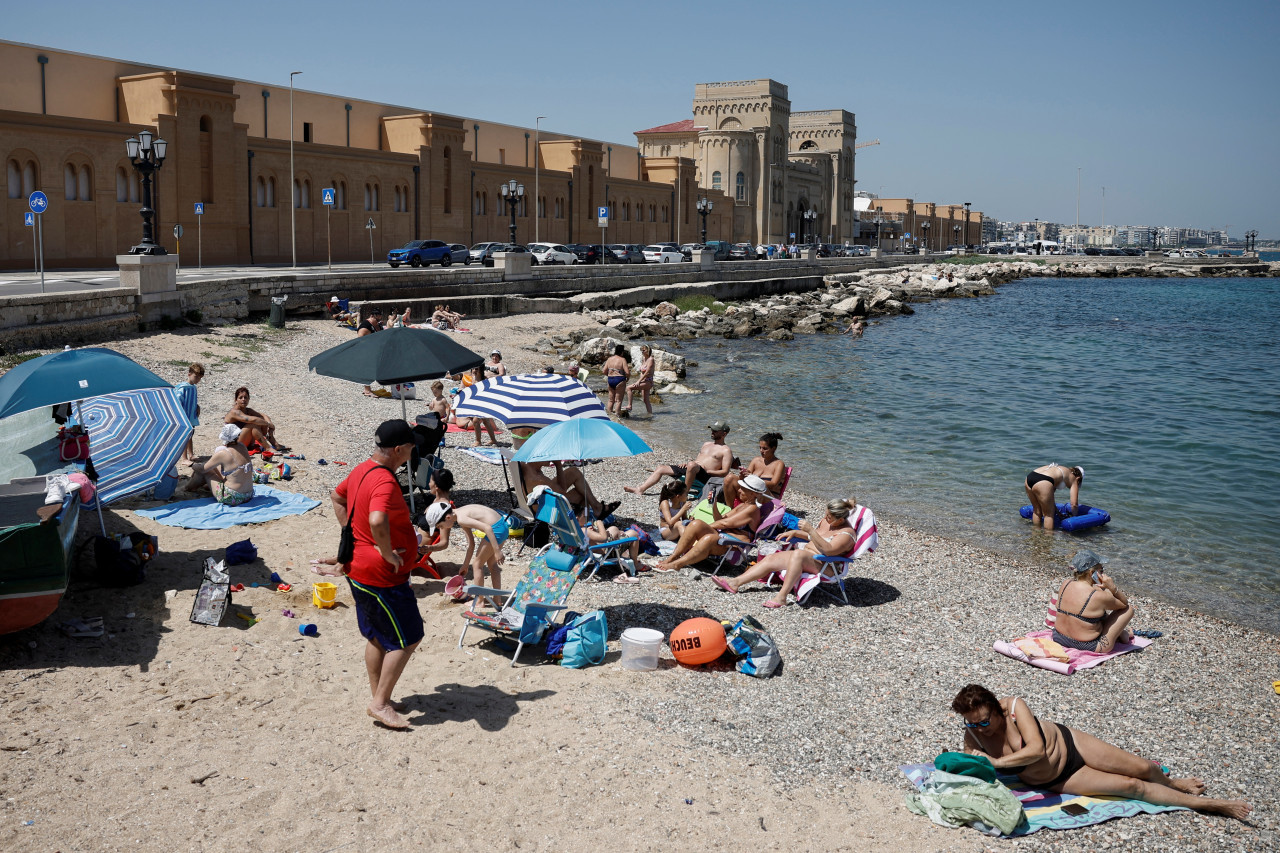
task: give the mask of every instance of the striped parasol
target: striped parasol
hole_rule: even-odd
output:
[[[178,460],[193,427],[183,409],[173,388],[158,388],[109,394],[86,400],[80,405],[80,418],[90,439],[92,460],[98,476],[96,500],[104,504],[144,490],[160,482]]]
[[[458,396],[455,412],[458,417],[487,417],[502,422],[508,429],[521,427],[538,428],[575,418],[595,418],[608,419],[608,415],[594,392],[576,378],[555,374],[531,374],[527,375],[493,377],[463,389]]]

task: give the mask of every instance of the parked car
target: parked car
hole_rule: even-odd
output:
[[[1102,253],[1100,248],[1095,246],[1085,246],[1084,251],[1085,255],[1094,256],[1098,256]]]
[[[483,266],[494,266],[494,262],[493,255],[500,252],[511,253],[529,253],[529,248],[516,244],[506,244],[494,243],[482,262]]]
[[[686,243],[679,246],[679,250],[684,257],[684,261],[692,261],[692,252],[704,248],[703,244],[699,243]]]
[[[576,255],[578,264],[595,264],[600,262],[601,252],[602,247],[598,244],[593,245],[579,244],[571,244],[566,247]]]
[[[643,250],[643,254],[646,262],[655,263],[676,263],[683,262],[684,258],[683,254],[677,249],[669,246],[656,244],[647,246]]]
[[[731,248],[730,244],[724,241],[707,241],[703,248],[712,250],[714,252],[713,259],[716,261],[728,260]]]
[[[619,261],[623,263],[644,263],[645,259],[643,253],[642,247],[637,244],[609,244],[608,247]]]
[[[483,263],[492,253],[498,247],[505,245],[498,242],[483,242],[476,244],[469,249],[469,256],[471,262]]]
[[[555,264],[568,265],[577,263],[578,258],[576,254],[563,245],[546,243],[534,243],[529,245],[529,250],[538,264]]]
[[[728,260],[754,260],[756,256],[755,247],[749,243],[738,243],[730,245]]]
[[[870,250],[868,246],[858,245],[844,246],[840,254],[845,257],[856,257],[869,256]]]
[[[387,255],[387,261],[391,267],[396,268],[402,264],[408,264],[413,267],[419,267],[425,264],[437,263],[447,267],[454,260],[450,245],[442,241],[434,240],[413,240],[402,247],[389,251]],[[462,256],[456,259],[462,262]]]
[[[471,263],[470,251],[466,245],[458,243],[449,245],[450,252],[453,262],[460,262],[465,266]]]

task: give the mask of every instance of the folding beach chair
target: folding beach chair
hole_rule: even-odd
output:
[[[853,562],[860,557],[875,550],[878,546],[878,534],[873,513],[866,507],[858,505],[850,515],[850,524],[854,532],[854,544],[844,556],[820,556],[814,557],[820,568],[819,574],[803,573],[793,591],[797,604],[804,604],[816,589],[835,598],[835,594],[827,587],[835,585],[844,604],[849,603],[844,584]],[[781,574],[774,573],[765,581],[769,583],[782,583]],[[832,569],[832,574],[827,574],[827,568]]]
[[[786,507],[781,500],[771,499],[761,508],[761,521],[753,538],[749,540],[726,533],[721,533],[718,542],[728,548],[721,557],[713,573],[715,577],[726,565],[743,567],[756,555],[759,545],[774,538],[781,530]]]
[[[583,564],[582,568],[591,568],[586,579],[591,580],[601,568],[620,565],[624,556],[621,550],[639,541],[635,535],[603,543],[591,544],[584,529],[577,521],[576,513],[566,497],[542,486],[533,490],[536,496],[534,500],[538,508],[535,517],[537,521],[547,524],[551,530],[552,541],[541,551],[540,555],[554,549],[573,555]]]
[[[575,556],[558,550],[549,550],[534,557],[526,574],[512,591],[469,585],[464,589],[478,606],[463,613],[464,627],[458,643],[460,649],[468,629],[474,627],[516,641],[517,645],[511,663],[514,667],[524,646],[538,643],[549,628],[558,627],[553,614],[566,609],[564,604],[578,576],[579,561]],[[478,603],[492,598],[501,598],[502,604],[496,608],[481,610]]]

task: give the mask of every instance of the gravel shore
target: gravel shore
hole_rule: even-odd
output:
[[[599,690],[604,713],[630,716],[634,740],[681,744],[764,770],[782,790],[815,789],[842,796],[870,785],[899,801],[909,786],[896,768],[959,746],[962,730],[947,706],[960,686],[978,681],[1001,695],[1020,695],[1041,718],[1070,724],[1171,767],[1176,775],[1203,776],[1209,796],[1247,799],[1255,809],[1248,823],[1184,812],[1127,819],[1068,833],[1043,832],[1011,844],[1021,850],[1280,850],[1280,798],[1275,781],[1280,700],[1270,683],[1280,676],[1280,638],[1139,597],[1134,625],[1165,632],[1148,650],[1067,677],[1017,664],[991,651],[992,641],[1009,639],[1040,626],[1048,594],[1065,572],[1016,562],[879,518],[880,550],[859,563],[849,589],[852,605],[820,600],[814,606],[764,610],[762,586],[730,597],[692,568],[668,575],[641,574],[641,584],[579,583],[568,601],[574,611],[606,610],[612,649],[627,626],[669,629],[692,615],[731,619],[750,613],[763,622],[778,643],[785,664],[780,675],[764,681],[741,676],[726,662],[695,669],[676,666],[664,647],[663,664],[656,673],[624,673],[611,658],[616,677],[592,680],[583,690]],[[253,404],[273,416],[283,441],[307,454],[290,489],[323,499],[349,468],[315,465],[318,457],[354,463],[366,458],[373,424],[400,414],[400,402],[363,397],[356,385],[307,373],[307,358],[351,335],[317,319],[292,323],[284,333],[249,324],[142,337],[111,346],[176,381],[186,360],[203,360],[210,369],[199,389],[204,422],[197,432],[196,450],[206,452],[235,387],[244,383],[254,390]],[[513,373],[533,371],[552,359],[531,349],[538,337],[596,323],[579,315],[529,315],[469,322],[474,332],[458,339],[478,353],[499,347]],[[654,525],[657,500],[621,491],[670,454],[656,447],[657,455],[604,461],[585,470],[598,497],[623,500],[619,519]],[[458,452],[456,439],[472,442],[464,435],[451,438],[444,458],[459,482],[454,499],[506,508],[503,470]],[[806,496],[800,470],[786,495],[793,512],[818,513],[828,496]],[[964,830],[944,836],[960,850],[1000,844]],[[512,584],[530,555],[509,546],[504,582]],[[730,435],[730,445],[749,458],[749,437]],[[482,679],[489,668],[456,675],[464,680]],[[409,401],[409,417],[426,410],[424,401]],[[331,545],[326,541],[305,545],[316,555]],[[643,435],[643,418],[629,423]]]

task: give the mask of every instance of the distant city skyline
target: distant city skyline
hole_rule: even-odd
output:
[[[906,7],[817,1],[780,16],[776,5],[753,2],[702,6],[659,2],[640,9],[570,1],[548,7],[498,0],[469,16],[396,1],[359,15],[333,0],[263,5],[234,0],[214,7],[167,7],[149,14],[145,27],[108,5],[54,1],[17,6],[6,13],[5,39],[269,83],[287,83],[289,71],[302,70],[298,88],[530,126],[543,114],[543,130],[631,144],[636,130],[688,118],[692,89],[698,82],[769,77],[788,84],[793,110],[846,108],[856,112],[859,140],[883,143],[858,153],[856,175],[860,191],[948,203],[970,202],[993,219],[1075,223],[1079,174],[1079,223],[1101,225],[1104,185],[1107,222],[1154,224],[1280,238],[1280,165],[1273,153],[1280,126],[1279,64],[1271,43],[1280,20],[1280,3],[1228,2],[1212,7],[1190,2],[1077,3],[1068,10],[1024,6],[1014,13],[925,2]]]

